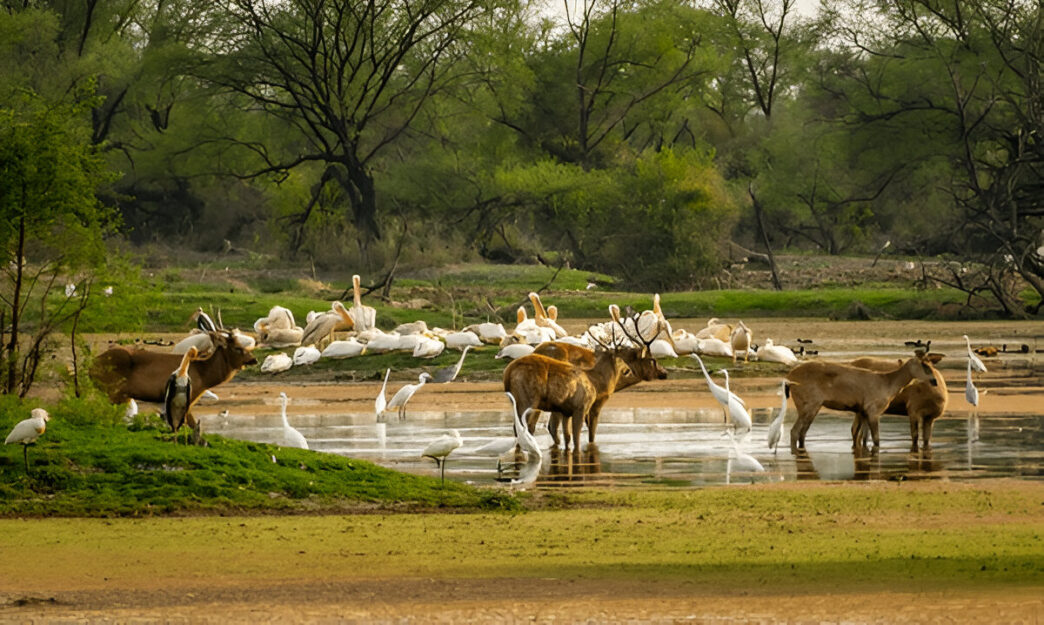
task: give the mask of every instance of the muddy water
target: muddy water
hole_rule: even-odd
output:
[[[931,451],[911,452],[907,418],[886,415],[881,426],[882,447],[876,453],[852,453],[849,414],[823,410],[807,434],[807,452],[791,453],[788,434],[795,415],[791,406],[779,448],[774,453],[766,444],[767,427],[779,405],[778,382],[787,369],[732,380],[734,389],[747,401],[754,421],[753,431],[731,444],[720,407],[712,399],[702,378],[683,371],[664,381],[646,383],[615,395],[604,407],[595,445],[584,444],[579,454],[553,449],[542,419],[536,436],[544,452],[541,460],[524,462],[508,449],[512,432],[508,403],[498,383],[458,381],[447,385],[426,385],[409,404],[406,420],[390,414],[378,422],[372,408],[380,383],[298,384],[288,386],[274,377],[271,382],[231,383],[216,390],[222,398],[215,404],[196,406],[206,432],[261,442],[277,441],[281,430],[276,397],[281,390],[290,395],[289,421],[308,438],[311,449],[365,459],[405,472],[438,475],[433,461],[419,457],[424,446],[451,428],[459,430],[465,444],[449,457],[446,478],[481,484],[506,483],[519,477],[545,487],[585,485],[680,486],[800,480],[848,480],[971,479],[1002,476],[1035,479],[1044,478],[1044,352],[1044,323],[836,322],[773,319],[749,321],[756,343],[767,337],[795,347],[803,344],[820,358],[845,359],[868,355],[900,357],[910,352],[907,341],[932,339],[932,351],[947,354],[940,366],[951,392],[948,410],[935,424]],[[985,360],[991,371],[976,375],[976,385],[985,392],[977,409],[964,402],[966,350],[961,334],[970,334],[974,345],[1007,345],[1007,352]],[[736,457],[738,451],[755,457],[765,470],[748,471]],[[699,329],[703,321],[678,320],[673,326]],[[748,365],[718,362],[738,375]],[[404,382],[392,380],[388,396]]]

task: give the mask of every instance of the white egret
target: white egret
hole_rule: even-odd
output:
[[[173,432],[177,432],[184,422],[191,407],[192,387],[189,369],[192,360],[197,356],[198,352],[194,347],[190,347],[188,351],[184,354],[178,367],[170,376],[167,381],[164,392],[164,419]]]
[[[470,349],[471,345],[465,345],[458,361],[454,364],[440,369],[435,372],[432,381],[436,383],[448,383],[453,381],[459,373],[468,350]]]
[[[965,392],[966,401],[973,406],[978,406],[979,400],[979,392],[972,380],[972,375],[973,363],[969,358],[967,369]]]
[[[987,372],[987,368],[980,358],[975,354],[970,345],[970,340],[968,335],[962,335],[966,342],[969,361],[971,368],[978,372]]]
[[[517,403],[513,394],[509,392],[505,392],[512,405],[513,426],[515,431],[517,446],[530,457],[535,456],[542,459],[542,453],[535,438],[528,428],[527,424],[527,420],[532,408],[528,408],[519,416]]]
[[[416,384],[408,384],[403,386],[393,395],[386,408],[389,410],[394,409],[398,409],[398,414],[400,419],[405,419],[405,411],[407,403],[412,397],[432,376],[426,372],[422,372],[419,377],[419,382]]]
[[[286,409],[289,400],[285,392],[280,392],[279,397],[281,408],[282,434],[282,439],[281,446],[288,447],[294,447],[304,449],[309,449],[307,441],[303,435],[296,429],[290,425],[287,418]]]
[[[735,439],[730,432],[729,436],[731,443],[731,450],[727,461],[726,474],[726,482],[730,482],[731,473],[734,471],[741,473],[760,473],[765,471],[764,466],[755,458],[751,455],[744,452],[740,449]]]
[[[787,381],[783,380],[781,384],[781,389],[778,393],[782,396],[782,401],[780,409],[768,428],[767,435],[767,439],[768,447],[773,450],[774,454],[777,452],[778,443],[781,437],[782,428],[787,408]]]
[[[383,413],[387,406],[386,390],[387,384],[390,374],[390,368],[388,368],[380,391],[375,400],[375,413],[378,420],[382,418]]]
[[[36,408],[31,411],[31,417],[18,422],[13,428],[5,440],[5,444],[19,443],[23,445],[23,456],[27,475],[29,471],[27,456],[27,450],[29,445],[34,443],[46,430],[46,423],[50,417],[46,410],[40,408]]]
[[[457,430],[453,429],[446,434],[432,442],[422,451],[421,457],[429,457],[436,461],[437,467],[441,468],[441,481],[444,486],[445,465],[448,456],[456,449],[463,445],[463,440]]]
[[[745,402],[740,398],[729,391],[725,388],[719,385],[712,380],[702,360],[697,354],[693,353],[691,357],[697,360],[704,374],[712,395],[722,407],[726,418],[728,414],[728,407],[730,396],[734,396],[741,406],[745,406]]]
[[[727,404],[727,408],[728,414],[731,419],[736,430],[742,429],[746,433],[750,432],[752,428],[752,421],[750,416],[740,398],[729,390],[729,373],[725,368],[718,372],[725,376],[725,390],[728,395]]]

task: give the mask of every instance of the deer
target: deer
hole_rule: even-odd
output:
[[[89,370],[90,376],[107,395],[112,403],[124,403],[131,399],[159,403],[164,402],[166,384],[171,374],[181,364],[182,356],[177,354],[114,346],[95,358]],[[217,386],[232,379],[237,372],[245,366],[258,363],[250,349],[242,346],[231,332],[219,330],[211,333],[213,349],[208,358],[191,361],[188,371],[191,381],[190,405],[206,390]],[[191,414],[187,416],[188,425],[197,433],[200,425]]]
[[[919,380],[909,383],[894,397],[884,412],[890,414],[907,415],[909,419],[912,444],[911,451],[918,452],[919,437],[925,451],[929,449],[934,420],[943,414],[948,404],[948,389],[942,374],[933,366],[943,358],[943,354],[927,353],[935,384]],[[901,360],[864,357],[849,362],[853,366],[878,371],[891,371],[901,364]],[[865,438],[867,432],[863,430],[859,438]]]
[[[794,367],[787,375],[789,393],[798,411],[798,416],[791,430],[791,451],[805,448],[805,436],[813,420],[822,407],[854,412],[856,420],[853,426],[853,448],[860,444],[858,436],[862,427],[868,427],[876,449],[880,446],[879,427],[880,416],[898,393],[912,380],[920,380],[932,384],[936,383],[931,362],[923,351],[918,351],[892,371],[877,372],[841,363],[821,361],[807,362]]]
[[[595,441],[598,417],[601,407],[617,388],[620,382],[628,372],[635,378],[635,383],[640,380],[665,379],[668,372],[649,355],[648,343],[641,347],[620,347],[603,344],[602,349],[594,353],[593,362],[588,366],[534,353],[511,362],[504,370],[504,389],[516,397],[519,410],[532,409],[527,420],[527,427],[532,434],[535,430],[539,410],[561,413],[564,419],[571,422],[573,450],[578,452],[581,429],[587,423],[589,444]],[[578,352],[573,356],[579,361],[586,361],[589,355]],[[619,310],[614,305],[609,309],[619,323]],[[557,445],[557,422],[551,433]]]

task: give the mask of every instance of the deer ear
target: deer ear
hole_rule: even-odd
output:
[[[930,353],[926,355],[927,360],[934,364],[937,363],[944,358],[944,355],[939,353]]]

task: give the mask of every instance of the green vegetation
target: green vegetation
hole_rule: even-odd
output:
[[[451,481],[441,487],[439,480],[388,470],[367,462],[334,455],[207,436],[207,448],[177,443],[156,418],[138,420],[129,427],[120,423],[120,409],[98,396],[83,400],[67,399],[52,407],[48,430],[29,450],[31,474],[25,475],[20,445],[6,446],[0,456],[0,516],[134,516],[175,513],[288,512],[347,509],[363,505],[391,509],[460,508],[485,509],[515,509],[520,505],[512,495],[497,491],[484,491]],[[0,431],[6,432],[28,414],[28,409],[9,396],[4,396],[0,408]]]

